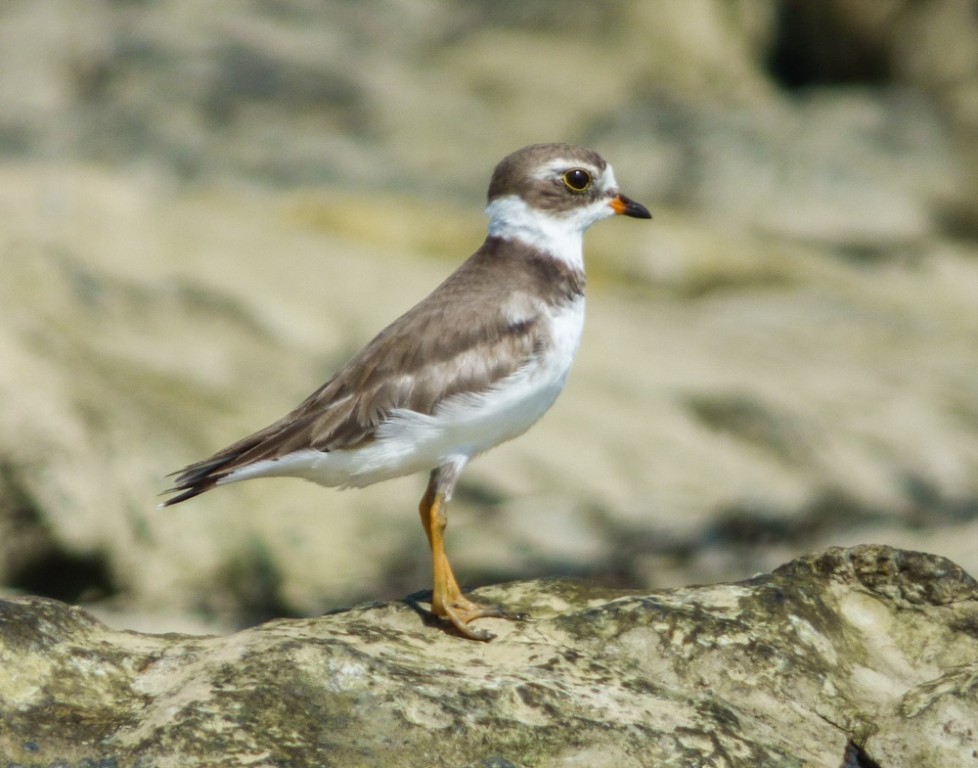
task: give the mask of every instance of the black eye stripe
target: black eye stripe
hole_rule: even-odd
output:
[[[563,182],[567,188],[574,192],[583,192],[591,186],[593,180],[591,175],[587,170],[580,168],[575,168],[565,172],[562,177]]]

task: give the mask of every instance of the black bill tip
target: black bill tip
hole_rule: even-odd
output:
[[[652,215],[646,207],[619,193],[611,200],[610,205],[616,214],[636,218],[647,219],[651,219]]]

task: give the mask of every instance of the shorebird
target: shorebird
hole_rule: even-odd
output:
[[[583,329],[585,278],[582,239],[589,226],[614,214],[649,219],[649,210],[620,193],[612,167],[594,151],[566,144],[537,144],[515,151],[496,165],[488,191],[488,234],[483,244],[430,294],[379,333],[348,364],[283,418],[177,473],[172,497],[163,506],[179,503],[220,485],[258,477],[285,476],[302,478],[330,487],[359,487],[417,472],[431,473],[419,509],[433,564],[432,614],[449,620],[464,637],[487,641],[495,635],[469,624],[480,617],[507,617],[498,607],[477,604],[462,593],[445,552],[446,509],[464,467],[476,456],[527,431],[553,404],[565,385]]]

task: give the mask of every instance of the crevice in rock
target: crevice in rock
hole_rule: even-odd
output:
[[[871,25],[859,25],[831,3],[812,3],[805,0],[786,0],[779,5],[776,32],[764,66],[779,85],[789,91],[813,86],[830,85],[888,83],[892,78],[890,55],[885,44],[886,36],[881,28],[876,35]]]
[[[81,553],[71,551],[57,540],[46,523],[42,512],[29,491],[21,481],[17,468],[8,462],[0,462],[0,579],[6,586],[32,594],[72,603],[87,602],[110,596],[118,591],[106,557],[100,553]]]
[[[80,554],[68,552],[52,545],[50,549],[11,572],[7,580],[9,586],[32,594],[51,598],[70,603],[86,603],[110,597],[118,591],[105,558],[99,554]]]
[[[884,768],[874,760],[858,745],[854,742],[850,740],[847,744],[842,763],[840,768]]]

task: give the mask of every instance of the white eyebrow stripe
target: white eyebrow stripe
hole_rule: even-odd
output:
[[[541,180],[548,178],[555,172],[561,169],[568,168],[582,168],[588,170],[596,178],[601,175],[598,169],[588,163],[565,158],[557,158],[549,161],[531,174],[533,178]]]

